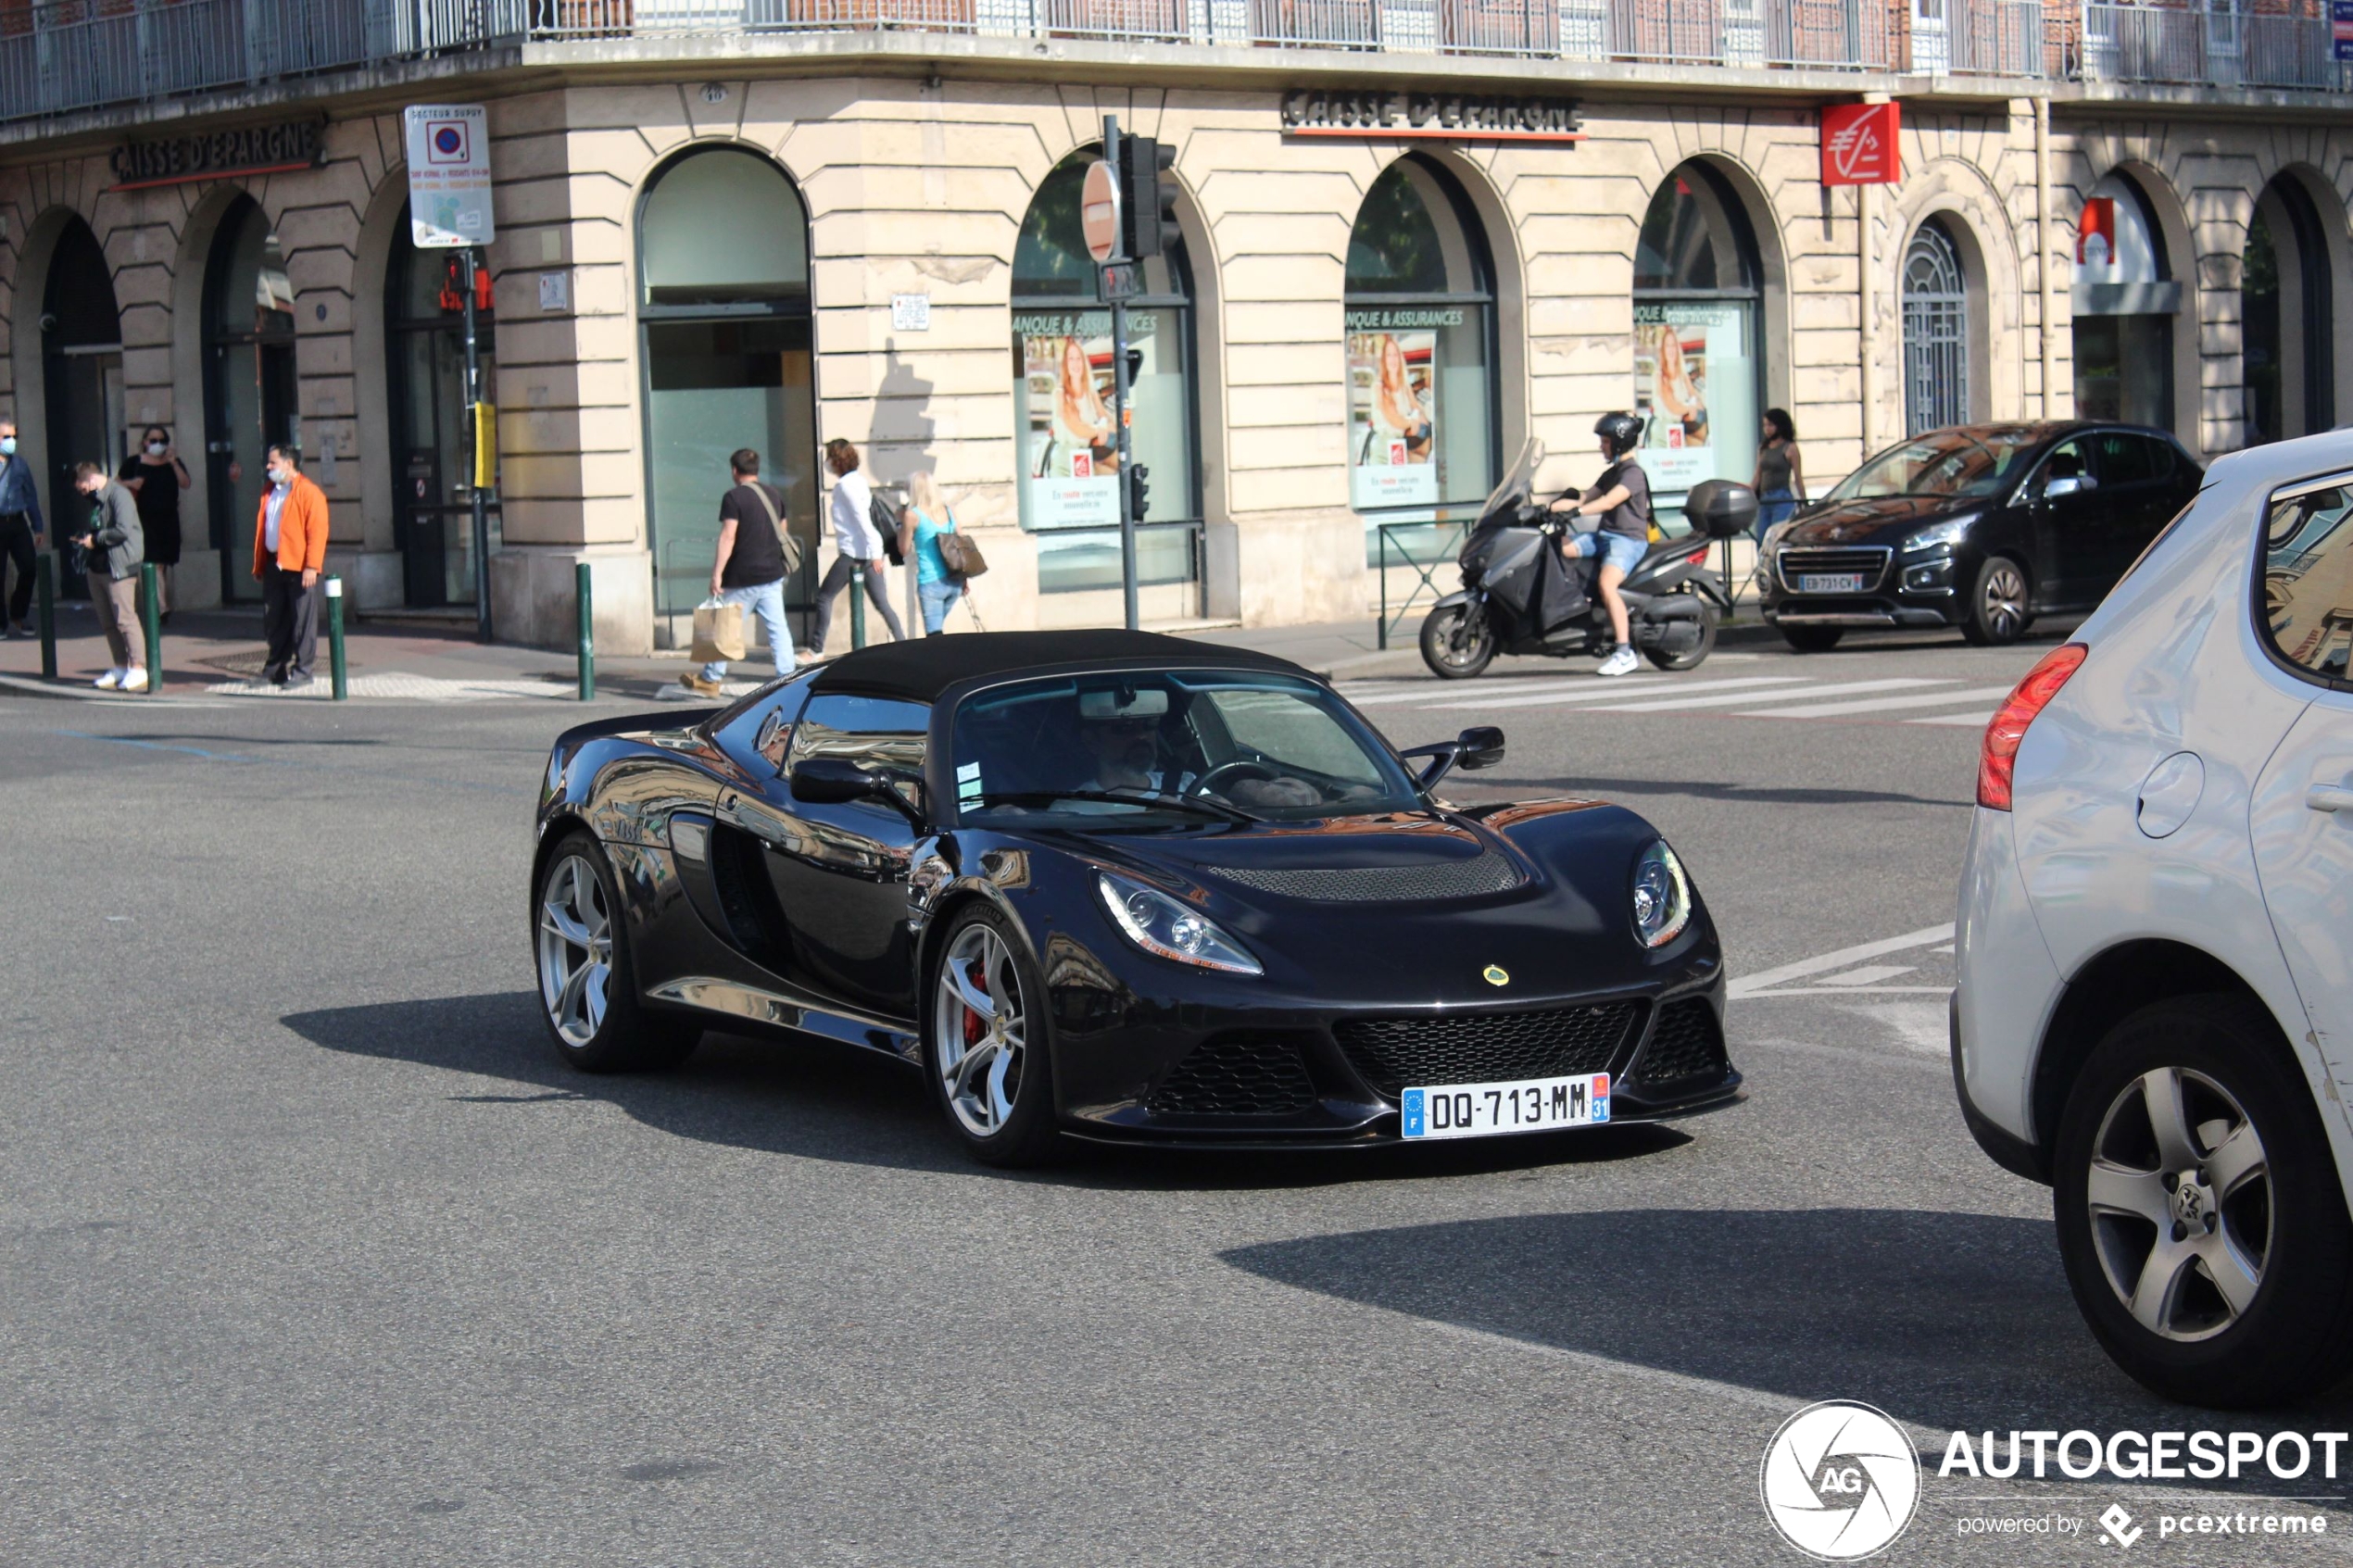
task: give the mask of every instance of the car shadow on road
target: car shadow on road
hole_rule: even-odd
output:
[[[1035,1172],[994,1173],[957,1148],[915,1070],[891,1058],[812,1036],[779,1042],[709,1032],[692,1058],[676,1071],[648,1074],[588,1074],[571,1070],[552,1054],[534,992],[518,991],[308,1010],[283,1016],[283,1026],[322,1048],[497,1080],[497,1087],[461,1080],[447,1084],[443,1098],[496,1114],[535,1115],[566,1100],[587,1099],[613,1105],[647,1126],[678,1136],[796,1157],[1084,1187],[1175,1191],[1295,1187],[1367,1180],[1430,1179],[1617,1160],[1655,1154],[1692,1141],[1673,1128],[1631,1125],[1544,1135],[1333,1151],[1179,1151],[1072,1144],[1064,1160]]]
[[[2069,1295],[2050,1221],[1952,1212],[1823,1209],[1754,1210],[1653,1210],[1521,1215],[1305,1237],[1228,1249],[1223,1261],[1262,1277],[1346,1300],[1605,1359],[1783,1396],[1795,1404],[1831,1397],[1861,1399],[1932,1430],[2090,1430],[2343,1428],[2353,1409],[2343,1396],[2278,1416],[2196,1411],[2165,1403],[2122,1376],[2094,1342]]]

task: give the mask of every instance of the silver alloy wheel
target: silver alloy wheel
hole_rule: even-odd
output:
[[[2232,1327],[2251,1305],[2259,1288],[2271,1240],[2271,1189],[2266,1152],[2258,1131],[2235,1098],[2211,1077],[2170,1066],[2147,1072],[2123,1087],[2109,1107],[2094,1141],[2087,1180],[2088,1214],[2096,1255],[2112,1289],[2141,1326],[2169,1340],[2196,1342]]]
[[[950,1106],[961,1125],[973,1136],[986,1138],[999,1133],[1012,1115],[1025,1064],[1026,1023],[1020,986],[1012,954],[1002,938],[986,923],[975,923],[957,935],[942,960],[936,994],[932,1053]]]
[[[612,931],[601,884],[594,869],[583,856],[568,855],[552,867],[543,884],[537,938],[538,971],[543,1003],[560,1038],[568,1045],[584,1047],[595,1038],[606,1015],[612,959]]]
[[[1988,636],[2004,643],[2016,637],[2025,627],[2027,590],[2022,571],[2007,559],[1997,558],[1987,572],[1981,593],[1980,620]]]

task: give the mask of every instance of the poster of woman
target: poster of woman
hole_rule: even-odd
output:
[[[1359,508],[1428,504],[1438,498],[1438,472],[1435,465],[1437,401],[1432,374],[1436,333],[1426,328],[1400,330],[1385,319],[1390,312],[1365,311],[1350,315],[1351,459],[1353,499]]]
[[[1739,432],[1754,421],[1747,410],[1754,401],[1753,371],[1745,352],[1746,318],[1740,305],[1677,302],[1635,307],[1634,403],[1645,428],[1638,457],[1658,493],[1679,493],[1705,479],[1728,474],[1743,478],[1753,457],[1718,451],[1718,420],[1735,420],[1724,428]]]
[[[1025,470],[1030,527],[1117,526],[1118,521],[1117,458],[1108,315],[1101,313],[1053,312],[1022,317],[1025,377]]]

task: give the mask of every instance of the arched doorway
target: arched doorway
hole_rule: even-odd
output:
[[[396,540],[402,558],[404,604],[416,609],[474,605],[477,595],[472,529],[473,433],[464,377],[463,274],[454,250],[416,248],[405,205],[388,257],[385,294],[385,340],[392,447]],[[478,300],[476,339],[485,401],[496,383],[496,318],[484,295]],[[501,516],[495,483],[485,499],[492,553],[501,542]]]
[[[205,351],[208,496],[215,546],[220,557],[222,601],[253,596],[250,557],[251,532],[265,484],[264,460],[267,445],[297,439],[294,299],[279,239],[258,203],[242,196],[223,218],[208,256],[203,316]]]
[[[659,618],[685,618],[706,595],[716,551],[719,503],[728,485],[730,453],[747,446],[761,452],[764,478],[786,492],[789,524],[802,543],[803,566],[786,583],[787,608],[805,613],[813,601],[820,492],[816,458],[808,227],[805,206],[786,174],[768,158],[735,146],[692,150],[656,173],[638,213],[639,315],[645,364],[648,526]]]
[[[1349,386],[1349,465],[1352,504],[1365,521],[1368,562],[1379,560],[1378,532],[1383,526],[1435,523],[1475,513],[1496,481],[1500,459],[1493,261],[1484,231],[1466,193],[1445,168],[1426,157],[1407,156],[1390,165],[1366,192],[1352,231],[1344,279]]]
[[[1653,484],[1655,509],[1662,518],[1680,517],[1682,496],[1697,483],[1718,476],[1746,484],[1753,476],[1757,454],[1762,369],[1762,272],[1755,236],[1744,207],[1723,177],[1704,162],[1692,159],[1671,172],[1647,208],[1637,244],[1633,288],[1635,412],[1644,422],[1643,444],[1638,456]]]
[[[2269,183],[2256,204],[2243,265],[2242,297],[2246,440],[2251,445],[2325,431],[2334,424],[2334,332],[2331,255],[2320,211],[2300,181],[2284,175]]]
[[[2165,235],[2145,191],[2128,174],[2113,171],[2095,185],[2079,218],[2076,263],[2071,289],[2075,408],[2078,418],[2125,421],[2171,429],[2175,426],[2173,322],[2181,303],[2181,284],[2171,278]]]
[[[120,319],[108,264],[94,233],[83,220],[74,218],[60,235],[51,257],[44,292],[42,326],[48,479],[45,512],[59,556],[61,591],[70,596],[84,596],[87,587],[77,567],[78,553],[63,543],[68,536],[83,531],[93,508],[75,489],[74,470],[81,461],[99,462],[110,474],[119,470],[125,456],[125,415]]]
[[[1042,596],[1117,591],[1122,585],[1118,484],[1111,408],[1114,381],[1109,309],[1097,302],[1096,271],[1081,232],[1079,198],[1086,170],[1101,151],[1086,147],[1063,159],[1041,181],[1018,234],[1012,283],[1013,374],[1022,476],[1019,503],[1022,526],[1038,537],[1038,588]],[[1198,613],[1202,508],[1199,472],[1192,277],[1182,241],[1144,263],[1143,294],[1129,302],[1126,333],[1133,355],[1128,422],[1133,460],[1148,471],[1149,500],[1137,534],[1137,569],[1144,617],[1163,620]],[[1076,601],[1042,608],[1040,619],[1048,624],[1111,618],[1109,607]]]
[[[1971,402],[1970,326],[1967,280],[1958,245],[1942,219],[1931,218],[1919,225],[1906,251],[1902,271],[1902,326],[1905,364],[1905,408],[1907,434],[1969,422]]]

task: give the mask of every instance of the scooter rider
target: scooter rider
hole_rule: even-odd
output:
[[[1572,559],[1599,554],[1598,589],[1612,625],[1617,646],[1596,671],[1602,677],[1631,673],[1639,665],[1629,634],[1628,611],[1619,586],[1647,552],[1653,515],[1647,474],[1630,456],[1642,436],[1642,422],[1630,413],[1617,411],[1603,416],[1594,427],[1602,454],[1611,464],[1593,487],[1575,496],[1565,494],[1551,504],[1551,510],[1603,519],[1595,533],[1565,534],[1560,544],[1564,556]]]

